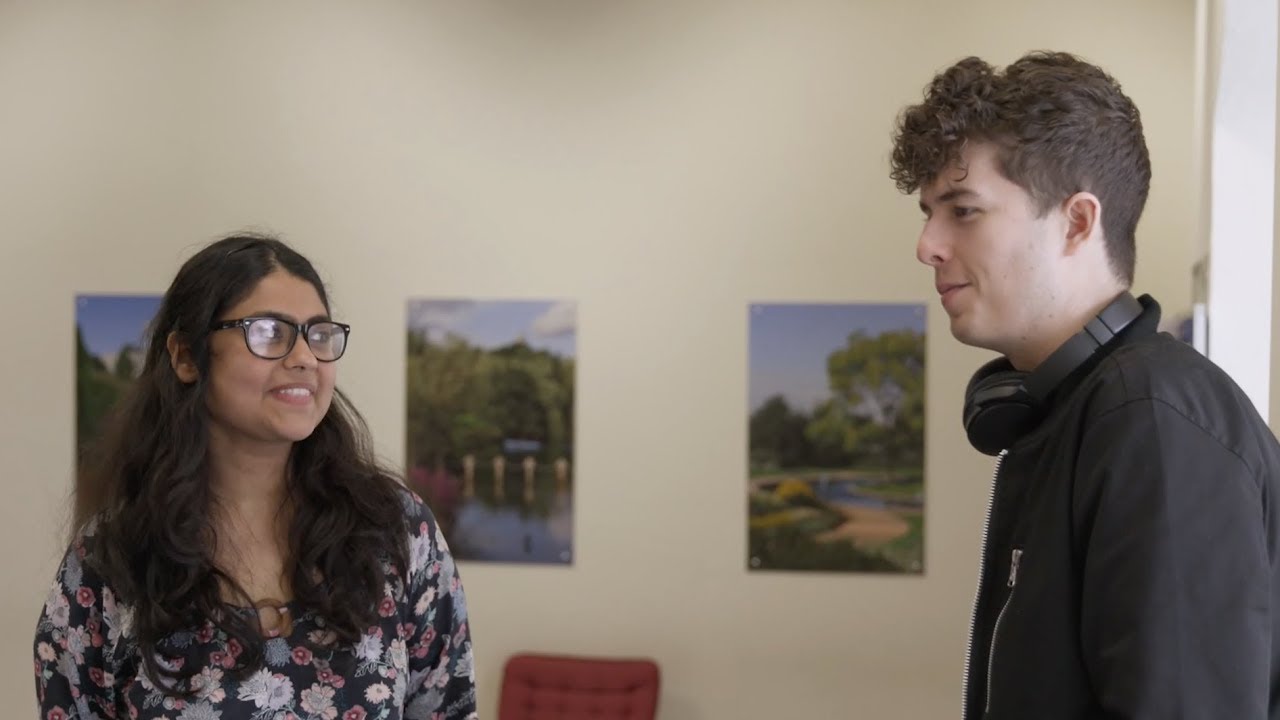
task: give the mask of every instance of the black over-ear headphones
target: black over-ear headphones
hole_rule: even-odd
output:
[[[985,364],[975,373],[966,390],[963,414],[963,423],[970,443],[978,450],[988,455],[996,455],[1037,426],[1047,410],[1045,402],[1055,387],[1143,313],[1143,307],[1133,295],[1126,291],[1112,302],[1030,373],[1015,370],[1003,356]]]

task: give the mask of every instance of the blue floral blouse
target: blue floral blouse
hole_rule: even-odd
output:
[[[109,583],[83,562],[93,541],[92,530],[75,540],[65,555],[39,619],[34,643],[36,684],[41,720],[91,719],[176,720],[473,720],[477,717],[473,657],[464,592],[449,549],[432,514],[417,496],[406,493],[406,508],[411,526],[408,583],[401,582],[385,562],[388,580],[379,610],[380,620],[352,647],[335,647],[320,654],[308,648],[305,638],[320,646],[327,633],[323,619],[294,605],[291,634],[266,641],[263,666],[240,682],[225,673],[242,649],[211,624],[174,636],[165,642],[204,663],[191,683],[196,692],[185,701],[166,697],[145,674],[131,628],[132,608],[118,601]]]

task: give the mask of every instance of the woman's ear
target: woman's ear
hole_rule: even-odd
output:
[[[186,384],[194,383],[200,376],[188,345],[184,343],[176,332],[171,332],[167,337],[166,346],[170,359],[170,364],[180,381]]]

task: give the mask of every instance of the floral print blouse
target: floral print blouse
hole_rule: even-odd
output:
[[[308,648],[306,638],[318,645],[327,632],[322,618],[295,606],[292,632],[266,641],[263,666],[239,682],[226,673],[242,649],[211,624],[170,638],[164,644],[203,664],[191,683],[195,693],[184,700],[165,696],[141,670],[141,657],[131,631],[132,608],[117,600],[108,581],[83,562],[93,541],[92,530],[75,540],[62,561],[37,625],[34,668],[41,720],[97,719],[168,720],[473,720],[477,717],[473,659],[464,592],[455,565],[435,518],[417,496],[406,492],[405,507],[411,522],[409,582],[401,582],[385,562],[388,579],[376,624],[353,646],[327,648],[323,655]]]

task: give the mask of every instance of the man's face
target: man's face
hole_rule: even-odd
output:
[[[961,342],[1011,356],[1037,343],[1036,330],[1041,320],[1051,316],[1058,293],[1059,244],[1054,238],[1064,230],[1062,213],[1053,210],[1040,219],[1029,193],[1001,174],[995,145],[988,143],[968,143],[957,163],[943,170],[932,184],[921,189],[921,207],[927,217],[917,245],[917,259],[934,269],[936,286],[943,306],[951,319],[951,333]]]

